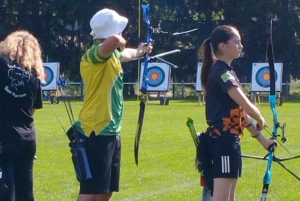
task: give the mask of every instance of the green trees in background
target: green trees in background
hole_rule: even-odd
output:
[[[266,36],[271,18],[276,20],[273,25],[273,35],[275,62],[284,62],[284,81],[289,80],[290,73],[294,79],[300,78],[300,61],[297,56],[300,55],[299,36],[300,27],[299,18],[300,1],[294,0],[213,0],[150,0],[150,19],[154,29],[160,24],[161,30],[168,33],[152,34],[155,41],[155,49],[153,54],[159,53],[177,48],[182,49],[181,53],[167,56],[165,59],[181,67],[172,71],[173,81],[195,82],[198,50],[203,40],[208,37],[215,26],[225,24],[235,25],[241,32],[245,55],[233,63],[242,82],[249,82],[251,78],[251,67],[253,62],[266,62]],[[128,46],[134,46],[145,40],[146,30],[145,23],[139,20],[140,1],[136,0],[97,1],[93,0],[1,0],[0,13],[0,41],[10,32],[19,29],[25,29],[33,33],[40,40],[44,53],[44,60],[60,62],[61,66],[61,71],[68,75],[69,79],[73,81],[80,81],[79,62],[84,50],[91,45],[92,39],[89,34],[90,33],[89,20],[96,11],[105,7],[112,8],[129,18],[129,24],[123,35],[128,39]],[[125,82],[133,82],[137,80],[137,61],[124,64]],[[196,31],[188,34],[174,36],[172,33],[194,29],[200,28]],[[139,39],[139,30],[141,33]]]

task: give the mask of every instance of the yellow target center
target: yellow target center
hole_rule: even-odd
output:
[[[151,76],[152,80],[156,80],[158,76],[156,75],[158,74],[154,74]]]
[[[263,80],[269,80],[270,78],[270,76],[268,72],[267,74],[265,74],[263,78],[265,79]]]

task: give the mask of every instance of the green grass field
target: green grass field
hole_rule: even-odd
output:
[[[185,124],[186,117],[190,115],[194,120],[195,126],[198,131],[206,129],[204,109],[203,105],[198,106],[198,102],[185,100],[179,101],[171,100],[168,106],[159,105],[159,100],[151,100],[147,105],[140,144],[139,161],[139,166],[135,166],[133,150],[139,107],[139,101],[126,101],[124,119],[122,131],[122,162],[120,192],[113,195],[112,201],[153,201],[173,201],[200,200],[201,188],[199,184],[199,174],[195,169],[194,163],[195,155],[195,148],[188,129]],[[35,123],[38,135],[37,159],[34,168],[34,188],[36,201],[76,201],[79,187],[72,165],[67,138],[48,102],[44,102],[44,108],[35,113]],[[237,200],[242,201],[256,201],[260,199],[263,178],[267,165],[267,161],[243,158],[243,174],[238,183]],[[281,146],[276,151],[276,157],[283,158],[300,154],[300,136],[299,129],[300,103],[283,103],[283,106],[278,106],[278,119],[283,123],[287,123],[286,133],[289,140],[284,145],[292,154],[287,153]],[[273,163],[271,184],[269,190],[269,201],[293,201],[300,200],[300,182],[275,162]],[[244,154],[263,156],[267,154],[256,140],[251,137],[247,131],[242,139],[242,149]],[[71,125],[63,103],[53,105],[58,116],[66,129]],[[272,125],[272,114],[268,104],[258,105],[269,125]],[[283,163],[300,176],[300,158]],[[76,118],[83,102],[71,102],[75,118]]]

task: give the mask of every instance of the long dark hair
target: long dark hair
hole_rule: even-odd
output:
[[[233,34],[233,29],[237,29],[235,27],[227,25],[223,25],[215,28],[212,33],[210,37],[204,40],[200,48],[199,53],[199,59],[202,59],[201,80],[201,84],[206,92],[207,88],[208,75],[210,71],[211,66],[212,66],[216,59],[216,55],[220,54],[219,53],[218,47],[220,43],[225,43],[225,44],[233,37],[234,33]]]

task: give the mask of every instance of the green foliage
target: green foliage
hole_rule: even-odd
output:
[[[202,41],[210,35],[215,26],[223,24],[230,24],[235,26],[240,30],[245,53],[244,57],[233,63],[240,77],[247,77],[247,83],[250,79],[252,62],[266,62],[266,33],[269,26],[269,19],[275,19],[273,33],[275,62],[284,62],[283,80],[290,80],[290,73],[294,79],[300,78],[300,64],[297,58],[300,53],[299,42],[299,33],[300,27],[298,14],[300,5],[300,1],[288,1],[284,0],[262,1],[245,0],[241,1],[231,0],[214,1],[208,0],[150,0],[150,19],[153,27],[156,28],[161,20],[161,29],[168,34],[152,34],[155,41],[154,54],[163,52],[178,48],[182,50],[179,54],[167,56],[165,59],[181,67],[173,72],[172,76],[174,80],[194,81],[196,74],[197,53]],[[122,0],[106,1],[90,0],[86,1],[78,0],[34,0],[30,1],[4,0],[0,9],[0,18],[1,22],[0,33],[0,42],[9,32],[19,29],[26,29],[33,33],[40,41],[44,54],[44,61],[48,57],[51,62],[60,62],[61,66],[60,71],[68,75],[71,81],[80,81],[79,62],[84,50],[90,46],[91,42],[89,22],[93,14],[100,9],[106,7],[114,9],[123,15],[129,18],[128,28],[124,31],[124,35],[128,42],[129,47],[137,46],[140,42],[145,41],[146,29],[145,24],[142,20],[142,15],[139,1],[126,1]],[[137,67],[137,62],[130,62],[124,65],[125,82],[136,82],[138,72]],[[189,30],[196,28],[200,30],[185,35],[173,36],[172,33]]]
[[[144,201],[160,200],[167,201],[200,200],[201,188],[199,184],[199,174],[195,169],[194,163],[195,155],[195,148],[186,124],[186,116],[193,118],[197,132],[206,129],[204,105],[198,106],[197,101],[175,101],[171,99],[168,106],[159,105],[159,100],[150,101],[147,106],[141,139],[138,168],[134,162],[133,149],[139,106],[139,101],[125,101],[125,113],[122,132],[122,160],[120,192],[114,194],[112,200],[125,201],[139,200]],[[49,104],[45,102],[44,109],[37,110],[35,116],[35,122],[38,135],[37,159],[34,166],[34,189],[36,200],[43,201],[55,201],[59,200],[70,201],[76,200],[78,193],[78,187],[71,161],[71,153],[69,152],[68,141]],[[243,159],[243,174],[238,183],[237,200],[243,200],[252,201],[259,200],[261,194],[263,177],[266,169],[267,161],[260,161],[252,159]],[[300,183],[277,163],[273,163],[272,170],[272,178],[269,190],[269,199],[291,201],[298,200]],[[284,103],[282,107],[278,107],[279,121],[287,123],[287,136],[289,140],[284,146],[294,155],[300,154],[298,121],[299,111],[294,108],[299,108],[299,103]],[[267,153],[247,131],[242,139],[242,153],[247,154],[265,156]],[[64,126],[68,128],[70,123],[62,102],[58,105],[52,105]],[[272,114],[268,104],[262,104],[257,106],[262,112],[271,128],[272,122]],[[290,169],[299,174],[300,159],[284,162]],[[76,118],[83,102],[78,101],[71,103]],[[280,146],[276,151],[277,157],[287,157],[291,156]],[[265,136],[269,135],[264,131]]]

